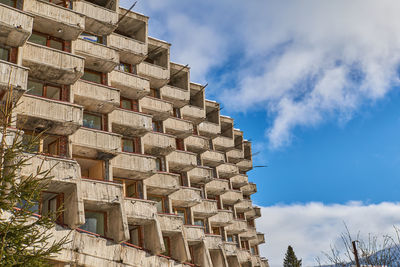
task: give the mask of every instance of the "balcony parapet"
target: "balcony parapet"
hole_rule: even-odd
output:
[[[233,190],[229,190],[220,196],[224,204],[228,204],[231,205],[236,204],[243,200],[243,196],[241,191]]]
[[[194,244],[202,242],[205,238],[204,229],[204,227],[195,225],[184,225],[184,227],[186,235],[187,240],[189,244]]]
[[[182,106],[181,111],[182,117],[187,120],[191,121],[197,124],[201,123],[200,122],[204,121],[206,116],[204,108],[199,107],[191,105],[187,105],[183,107]]]
[[[212,226],[220,227],[224,227],[229,225],[233,223],[233,215],[232,211],[228,210],[218,210],[218,213],[210,218],[209,220]]]
[[[248,185],[248,176],[243,174],[236,174],[236,175],[230,178],[230,180],[233,186],[236,187],[241,187],[246,185],[247,183]]]
[[[207,138],[201,136],[195,135],[191,135],[186,138],[185,139],[185,145],[187,150],[196,153],[201,153],[206,151],[209,150],[209,142]]]
[[[175,150],[166,156],[166,161],[168,162],[169,170],[172,171],[180,171],[178,172],[184,171],[188,171],[196,167],[197,165],[197,161],[196,154],[190,152],[178,150]]]
[[[231,222],[233,223],[229,225],[224,229],[228,232],[234,234],[239,234],[243,233],[247,231],[247,223],[245,220],[241,220],[235,219]]]
[[[116,133],[122,134],[126,136],[142,136],[147,133],[152,131],[152,117],[146,114],[124,109],[118,108],[109,114],[109,120],[112,126],[112,131]]]
[[[217,202],[214,200],[203,199],[201,203],[192,207],[192,209],[194,216],[198,217],[207,218],[217,214],[218,212],[217,206]]]
[[[166,68],[153,64],[144,61],[137,65],[137,72],[140,76],[144,76],[150,80],[151,87],[155,88],[159,88],[163,86],[168,80],[170,76],[170,73],[168,68]]]
[[[245,213],[246,217],[246,218],[251,219],[253,219],[261,217],[261,209],[259,207],[253,206],[253,208],[249,211]]]
[[[139,99],[146,95],[150,94],[150,84],[148,79],[139,76],[134,74],[117,70],[113,70],[113,71],[109,73],[109,77],[111,85],[116,88],[120,89],[121,95],[128,98],[133,99]]]
[[[236,210],[239,212],[246,212],[251,210],[252,208],[252,201],[247,199],[242,199],[242,200],[236,203],[235,206]]]
[[[158,216],[162,232],[167,234],[171,234],[182,233],[183,229],[183,222],[181,217],[173,214],[158,214]]]
[[[148,132],[142,139],[142,141],[144,145],[144,150],[146,154],[157,155],[167,155],[176,149],[176,141],[174,137],[170,135],[165,134],[156,132]]]
[[[215,178],[205,185],[206,190],[208,194],[219,195],[223,194],[229,190],[229,181],[224,179],[219,179]]]
[[[221,132],[221,129],[219,124],[214,123],[207,121],[202,121],[198,126],[198,128],[199,134],[210,138],[214,138],[218,136]]]
[[[173,117],[170,117],[163,122],[166,133],[177,136],[179,138],[184,138],[192,134],[193,132],[193,124],[189,121]]]
[[[216,169],[218,173],[218,177],[221,178],[228,179],[232,177],[233,177],[239,173],[239,169],[238,168],[235,164],[228,163],[224,163],[216,167]]]
[[[206,183],[210,182],[213,178],[212,177],[212,173],[210,168],[202,166],[198,166],[192,169],[193,170],[188,171],[188,178],[190,179],[191,183],[198,183],[203,184],[201,183]]]
[[[170,199],[173,205],[173,206],[180,207],[191,207],[201,203],[202,199],[201,194],[201,190],[196,188],[190,187],[185,187],[181,186],[179,190],[175,192],[170,195]]]
[[[6,99],[8,91],[10,93],[10,85],[13,89],[13,97],[16,101],[20,95],[24,93],[27,89],[27,81],[29,69],[6,61],[0,60],[0,94],[0,95],[4,94],[1,91],[5,90],[3,99]]]
[[[174,103],[174,106],[180,108],[184,106],[189,103],[190,96],[190,92],[187,90],[173,86],[169,85],[164,85],[160,90],[161,95],[162,99],[164,99],[173,103]]]
[[[145,180],[144,181],[144,185],[146,185],[147,191],[148,194],[157,195],[170,195],[170,194],[179,190],[179,180],[180,178],[178,174],[163,172],[158,172],[154,174],[149,178]]]
[[[228,160],[228,162],[236,164],[242,160],[243,160],[244,156],[244,151],[240,149],[233,149],[226,152],[226,153]]]
[[[241,186],[241,190],[244,194],[249,195],[253,194],[257,192],[257,187],[255,183],[248,183],[248,184],[242,187]]]
[[[235,164],[238,166],[238,167],[240,171],[246,171],[244,172],[250,171],[253,167],[253,165],[252,160],[244,159],[239,162]]]
[[[18,47],[23,45],[29,37],[32,31],[33,21],[33,16],[26,13],[17,9],[4,4],[0,4],[0,26],[2,33],[0,37],[0,43],[13,47]]]
[[[213,142],[215,149],[220,151],[225,152],[232,150],[234,147],[234,139],[223,136],[217,136],[217,137],[213,139]]]
[[[120,57],[124,59],[124,62],[131,64],[138,64],[143,61],[146,56],[147,52],[147,44],[131,38],[121,35],[115,33],[111,33],[108,38],[108,45],[113,48],[119,50]]]
[[[164,120],[168,118],[172,113],[173,109],[173,105],[169,102],[164,100],[152,97],[147,96],[139,100],[139,104],[143,113],[151,114],[155,119],[160,120]]]
[[[155,173],[156,167],[156,158],[152,156],[142,154],[122,152],[110,161],[113,169],[113,176],[120,177],[136,179],[144,179],[151,176]]]
[[[136,199],[125,198],[124,200],[125,210],[128,222],[128,223],[136,225],[140,225],[148,223],[157,220],[157,209],[155,205],[156,203],[153,201],[148,200]]]
[[[225,157],[223,153],[217,151],[209,150],[204,152],[201,154],[201,158],[204,166],[215,167],[225,163]]]

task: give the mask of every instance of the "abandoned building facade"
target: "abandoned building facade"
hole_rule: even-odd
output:
[[[261,216],[260,208],[253,206],[250,196],[256,192],[256,185],[249,182],[246,173],[252,169],[251,142],[244,139],[243,132],[234,128],[234,119],[220,114],[220,104],[205,99],[205,87],[190,81],[190,67],[170,61],[170,44],[148,36],[148,17],[119,7],[118,0],[67,1],[63,0],[0,0],[0,98],[5,97],[10,84],[19,96],[19,104],[14,111],[15,128],[23,130],[26,137],[46,129],[30,165],[22,169],[22,175],[30,175],[43,161],[45,169],[55,166],[51,172],[53,179],[48,190],[42,193],[39,213],[53,211],[62,205],[65,210],[57,217],[56,238],[70,233],[71,242],[51,261],[56,266],[166,266],[243,267],[268,266],[267,260],[260,257],[258,245],[265,242],[264,235],[255,229],[255,219]]]

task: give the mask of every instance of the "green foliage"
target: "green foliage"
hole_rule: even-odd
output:
[[[36,172],[22,178],[20,174],[22,168],[29,164],[30,159],[36,155],[27,153],[34,150],[38,143],[40,134],[28,139],[22,137],[24,132],[10,128],[12,123],[11,116],[13,110],[15,106],[13,99],[11,98],[12,88],[10,88],[6,103],[0,103],[1,107],[0,112],[0,184],[0,258],[1,266],[49,266],[48,260],[51,255],[61,250],[63,244],[67,242],[66,238],[57,241],[53,241],[52,229],[54,229],[56,214],[52,213],[42,216],[37,214],[42,191],[46,190],[52,178],[50,175],[51,170],[42,170],[43,163],[37,168]]]
[[[302,260],[298,260],[292,247],[289,245],[286,253],[285,256],[283,264],[284,267],[301,267],[302,265]]]

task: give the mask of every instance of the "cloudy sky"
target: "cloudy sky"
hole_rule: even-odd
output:
[[[396,0],[303,0],[251,0],[247,1],[229,0],[179,0],[139,0],[134,10],[150,16],[149,35],[172,43],[171,60],[191,66],[191,81],[210,84],[207,88],[207,98],[220,101],[223,105],[222,113],[235,118],[235,127],[244,130],[247,138],[253,140],[253,152],[260,152],[254,157],[255,165],[268,165],[268,168],[257,168],[249,173],[249,179],[257,183],[259,192],[253,196],[254,202],[263,207],[263,217],[256,223],[266,235],[267,244],[262,246],[263,255],[268,257],[272,266],[281,266],[286,246],[291,244],[307,266],[315,264],[313,258],[328,250],[344,229],[343,222],[355,231],[382,233],[390,231],[393,225],[400,223],[400,208],[397,203],[400,193],[399,179],[400,167],[400,112],[399,76],[400,70],[400,2]],[[129,8],[130,2],[122,0],[122,5]]]

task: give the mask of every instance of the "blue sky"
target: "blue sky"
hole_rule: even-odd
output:
[[[329,1],[309,0],[254,0],[250,1],[228,0],[212,1],[147,0],[138,2],[134,10],[150,17],[148,34],[171,43],[171,60],[191,66],[191,81],[208,84],[207,98],[223,103],[222,114],[235,118],[235,127],[240,128],[253,143],[253,152],[259,152],[254,158],[254,165],[268,165],[268,168],[257,168],[249,172],[249,179],[257,183],[258,191],[252,198],[256,204],[262,206],[263,217],[257,220],[258,228],[266,234],[267,244],[261,246],[261,253],[268,258],[272,266],[280,266],[287,245],[291,244],[306,266],[313,266],[315,257],[337,242],[345,222],[351,230],[379,234],[388,233],[392,226],[400,223],[400,207],[398,203],[400,192],[400,111],[399,77],[400,55],[400,3],[396,0],[333,0]],[[127,8],[131,4],[124,0],[120,3]]]

